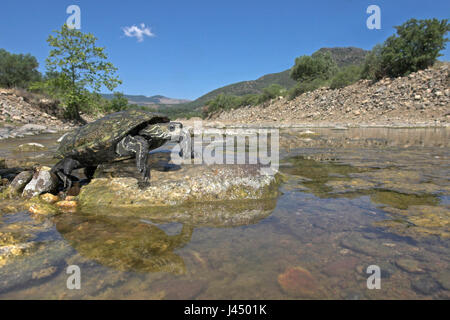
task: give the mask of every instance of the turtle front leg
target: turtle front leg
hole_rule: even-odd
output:
[[[116,153],[120,156],[128,156],[134,152],[136,160],[136,165],[139,172],[142,173],[145,183],[148,183],[150,176],[150,167],[148,164],[149,147],[149,143],[146,139],[141,136],[127,136],[118,143],[116,149]]]
[[[64,159],[60,161],[52,167],[51,172],[57,175],[64,185],[64,189],[65,191],[70,189],[72,185],[72,181],[70,177],[73,170],[74,170],[81,167],[81,164],[76,160],[69,158],[64,158]]]

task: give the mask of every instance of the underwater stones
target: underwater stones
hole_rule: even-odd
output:
[[[16,256],[21,256],[27,253],[34,247],[35,247],[35,243],[31,242],[26,243],[10,244],[8,245],[0,246],[0,268],[9,262],[11,258],[18,257]]]
[[[49,193],[53,192],[57,189],[59,181],[56,175],[50,172],[51,168],[44,166],[40,166],[42,167],[37,168],[33,176],[32,180],[27,184],[22,193],[23,197],[30,198],[39,195],[43,193]]]
[[[290,267],[286,269],[286,271],[278,276],[278,282],[284,292],[292,296],[300,298],[314,298],[318,296],[318,290],[319,290],[317,282],[314,278],[309,271],[301,267],[297,266],[298,267]]]
[[[0,158],[0,169],[6,169],[6,160],[4,158]]]
[[[181,205],[185,208],[188,205],[220,203],[227,202],[273,200],[278,196],[278,187],[279,181],[278,176],[262,175],[259,171],[259,167],[255,165],[186,165],[172,171],[164,171],[152,170],[152,177],[148,188],[140,189],[138,179],[131,177],[117,177],[124,174],[128,171],[126,164],[113,164],[108,168],[104,166],[95,174],[96,178],[82,188],[79,197],[80,208],[84,211],[96,213],[100,211],[110,213],[122,208],[122,214],[125,214],[123,209],[127,209],[127,214],[138,208],[145,208],[146,212],[151,212],[152,207],[167,208]],[[124,166],[123,170],[113,167],[115,166]]]
[[[32,272],[32,279],[34,280],[38,280],[48,278],[54,275],[58,270],[58,268],[54,266],[52,266],[36,271]]]
[[[14,151],[17,152],[30,152],[43,151],[47,149],[44,145],[37,143],[26,143],[18,146]]]
[[[169,235],[162,229],[155,225],[143,222],[139,219],[103,217],[76,215],[61,215],[56,218],[56,228],[63,238],[68,241],[79,254],[86,258],[91,259],[105,266],[122,271],[147,272],[166,272],[176,274],[184,274],[186,270],[183,258],[175,251],[185,246],[192,239],[193,227],[184,225],[179,233],[174,235]]]
[[[376,187],[376,184],[372,182],[366,180],[360,179],[355,179],[347,180],[344,179],[340,180],[332,180],[326,183],[325,186],[332,188],[332,192],[335,193],[340,193],[353,192],[363,190],[370,190]]]
[[[414,237],[419,237],[435,235],[445,239],[450,237],[449,227],[450,225],[450,211],[448,207],[442,206],[429,206],[423,205],[421,206],[411,206],[406,210],[402,210],[394,208],[384,208],[384,210],[392,214],[392,219],[375,222],[374,225],[381,227],[389,228],[393,232]]]
[[[323,272],[329,276],[333,276],[340,277],[347,273],[352,272],[355,268],[359,261],[360,260],[355,257],[346,257],[330,263],[324,268]]]
[[[387,256],[391,253],[391,249],[385,246],[383,246],[381,242],[376,239],[368,239],[356,233],[351,233],[350,235],[342,239],[340,243],[342,247],[349,249],[355,252],[364,254],[373,257],[383,257]]]
[[[444,289],[449,290],[450,290],[450,274],[447,269],[446,271],[442,271],[433,276],[435,277],[434,278]]]
[[[432,279],[426,277],[422,277],[420,278],[412,281],[411,286],[415,291],[421,294],[426,295],[431,295],[440,289],[438,283]]]
[[[35,246],[32,251],[25,256],[19,256],[7,262],[4,266],[0,268],[0,294],[16,288],[21,288],[35,285],[48,278],[39,277],[47,274],[48,276],[56,274],[57,272],[50,274],[51,269],[45,270],[48,268],[56,267],[60,271],[66,264],[65,260],[74,252],[70,246],[63,241],[58,240],[54,241],[42,242]]]
[[[18,234],[9,232],[0,232],[0,267],[6,264],[11,258],[22,255],[30,251],[31,248],[33,248],[35,243],[31,242],[25,242],[27,237],[23,235]]]
[[[155,285],[151,287],[152,291],[161,292],[165,292],[164,298],[169,300],[188,299],[194,299],[202,293],[207,287],[207,281],[199,280],[165,280],[164,281],[160,281]]]
[[[395,262],[396,266],[403,270],[404,271],[411,273],[422,273],[425,271],[419,267],[419,263],[417,260],[406,258],[401,258],[396,261]]]

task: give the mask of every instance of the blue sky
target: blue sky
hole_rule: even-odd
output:
[[[156,95],[161,94],[169,97],[194,99],[216,88],[238,81],[255,79],[265,74],[282,71],[293,66],[295,57],[312,53],[321,47],[354,46],[369,49],[395,32],[393,26],[401,24],[410,18],[449,18],[450,1],[446,0],[390,0],[386,1],[374,0],[316,0],[312,1],[288,0],[234,0],[220,1],[214,0],[166,1],[109,1],[97,0],[75,1],[53,0],[31,1],[3,0],[0,9],[0,47],[15,53],[30,53],[38,58],[41,71],[45,71],[45,62],[49,49],[45,40],[52,31],[59,28],[68,18],[66,8],[73,3],[81,7],[81,31],[92,33],[99,38],[98,45],[105,46],[111,62],[116,66],[123,84],[115,90],[130,94]],[[366,8],[373,3],[381,8],[381,30],[369,30],[366,26],[367,15]],[[143,22],[154,36],[145,36],[140,43],[136,37],[126,37],[123,28],[135,25],[140,28]],[[450,48],[446,48],[443,59],[450,60]]]

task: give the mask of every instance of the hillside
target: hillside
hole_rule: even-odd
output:
[[[290,69],[284,71],[265,75],[255,80],[244,81],[228,85],[214,90],[206,94],[191,102],[182,104],[182,106],[194,109],[205,105],[210,100],[221,94],[241,96],[248,94],[260,94],[263,89],[273,84],[278,84],[288,89],[296,85],[296,81],[290,78]],[[339,67],[362,63],[368,51],[354,47],[337,47],[335,48],[321,48],[312,55],[324,52],[329,52]]]
[[[334,125],[338,124],[354,126],[365,125],[385,125],[426,126],[433,125],[448,126],[450,121],[450,63],[439,63],[434,67],[394,79],[386,78],[374,83],[368,80],[362,80],[352,85],[339,89],[321,88],[311,92],[304,93],[293,100],[289,100],[281,97],[257,106],[219,112],[210,116],[209,120],[216,120],[226,123],[259,124],[291,124]]]
[[[164,105],[169,106],[188,102],[191,100],[184,99],[180,99],[170,98],[160,95],[149,96],[139,95],[123,95],[128,100],[130,104],[134,104],[147,106]],[[115,96],[112,94],[102,94],[103,97],[107,99],[111,99]]]
[[[321,53],[330,53],[333,59],[339,67],[345,67],[351,65],[357,65],[363,63],[366,55],[369,52],[360,48],[352,47],[335,47],[333,48],[322,48],[317,51],[312,55],[315,55]]]

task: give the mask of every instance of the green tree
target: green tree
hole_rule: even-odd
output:
[[[128,100],[124,97],[123,93],[117,92],[116,93],[115,91],[114,96],[109,103],[109,109],[114,112],[116,112],[127,109],[130,107],[128,103]]]
[[[361,66],[355,65],[350,65],[350,66],[343,68],[331,79],[330,88],[332,89],[341,88],[347,86],[356,82],[361,78]]]
[[[383,77],[383,73],[381,67],[382,59],[382,55],[381,57],[383,47],[382,44],[377,44],[366,56],[362,67],[361,74],[361,78],[365,79],[374,80],[379,79]]]
[[[446,19],[440,21],[434,18],[422,20],[410,19],[400,26],[395,27],[397,32],[386,40],[381,51],[381,68],[380,73],[391,77],[403,76],[416,71],[421,70],[433,65],[437,58],[441,56],[440,51],[444,49],[448,40],[445,36],[450,29],[450,25]]]
[[[62,95],[61,99],[64,103],[66,107],[66,115],[72,119],[80,119],[79,113],[81,109],[90,108],[86,105],[88,102],[88,88],[92,89],[94,92],[98,92],[103,86],[112,91],[121,82],[115,74],[116,70],[112,63],[108,62],[105,48],[96,46],[97,37],[89,33],[86,34],[76,29],[70,29],[65,23],[60,30],[55,31],[56,35],[49,35],[47,41],[52,48],[48,57],[46,60],[48,72],[53,73],[57,72],[60,76],[50,81],[57,84],[59,89],[62,89]]]
[[[325,53],[321,53],[313,56],[303,56],[296,58],[295,63],[291,70],[290,74],[291,78],[297,81],[312,81],[316,79],[320,79],[325,80],[329,79],[335,74],[337,70],[337,66],[331,56],[329,52]]]
[[[7,87],[14,87],[27,88],[30,83],[41,79],[41,73],[37,70],[38,66],[38,63],[35,57],[28,54],[13,54],[3,49],[0,49],[0,86]]]
[[[286,91],[286,89],[281,86],[277,84],[273,84],[268,87],[264,88],[262,93],[259,97],[259,103],[263,103],[264,102],[275,98],[284,95]]]
[[[321,87],[326,86],[326,81],[322,79],[318,78],[313,80],[308,81],[298,82],[297,85],[290,89],[287,94],[289,99],[291,99],[291,100],[300,95],[307,92],[313,91]]]

